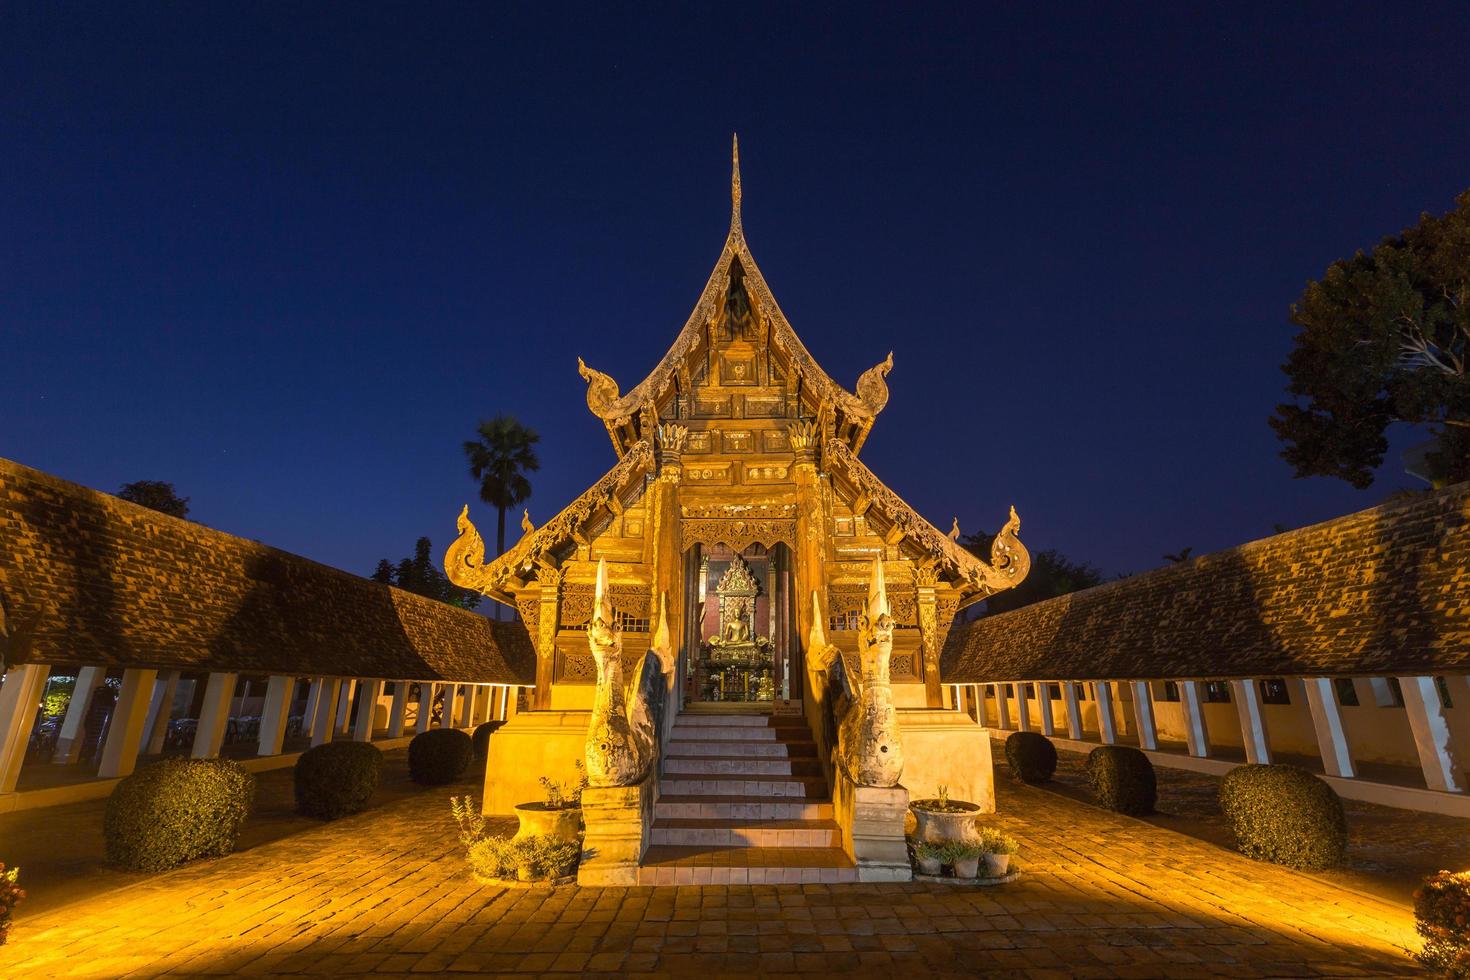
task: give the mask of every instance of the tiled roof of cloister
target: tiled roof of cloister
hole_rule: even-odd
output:
[[[153,511],[0,458],[0,641],[6,644],[6,661],[476,682],[530,684],[534,678],[534,650],[521,622],[493,622],[479,615],[341,571],[286,552]]]
[[[1470,672],[1470,482],[1437,491],[1420,493],[1367,510],[955,627],[942,654],[941,677],[946,684],[1019,680],[1218,678],[1289,675],[1332,676]]]

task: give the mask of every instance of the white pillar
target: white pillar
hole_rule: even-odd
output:
[[[143,731],[152,688],[158,671],[141,669],[126,669],[123,674],[121,690],[115,705],[102,751],[98,774],[102,778],[125,777],[134,771],[141,747]]]
[[[509,711],[509,700],[511,688],[507,686],[500,688],[500,699],[498,716],[498,720],[503,721],[508,721]]]
[[[303,723],[309,735],[317,712],[317,703],[322,691],[324,678],[319,677],[311,677],[308,692],[308,696],[304,711]]]
[[[49,664],[22,664],[10,666],[0,689],[0,794],[14,792],[23,765],[49,672]]]
[[[1084,733],[1078,694],[1078,687],[1077,682],[1062,682],[1068,737],[1074,740],[1082,740]]]
[[[356,721],[353,727],[353,741],[371,742],[374,725],[375,708],[383,688],[383,681],[379,679],[363,680],[359,688],[359,695]]]
[[[257,754],[261,756],[279,755],[282,750],[292,697],[294,693],[296,680],[294,676],[272,675],[269,679],[260,721]]]
[[[1208,757],[1210,753],[1207,727],[1203,711],[1198,681],[1179,681],[1179,687],[1183,709],[1187,747],[1190,755],[1201,758]]]
[[[400,679],[394,682],[394,692],[389,714],[389,721],[387,738],[402,738],[406,723],[406,712],[408,700],[409,681]]]
[[[1109,746],[1117,743],[1116,719],[1115,721],[1110,685],[1108,681],[1097,681],[1093,683],[1097,707],[1098,722],[1101,741]]]
[[[238,674],[226,672],[211,672],[208,677],[191,754],[193,758],[200,759],[217,757],[221,750],[236,686],[238,681]]]
[[[445,684],[441,721],[441,727],[451,728],[456,726],[457,717],[456,717],[458,684]]]
[[[1016,683],[1013,689],[1016,697],[1017,709],[1017,731],[1030,732],[1031,726],[1029,712],[1029,700],[1026,695],[1024,683]]]
[[[432,709],[436,685],[429,681],[422,681],[419,685],[418,711],[414,728],[415,735],[430,730],[432,719]]]
[[[1257,686],[1253,678],[1231,680],[1232,695],[1241,725],[1243,743],[1248,763],[1271,764],[1271,756],[1268,731]]]
[[[343,683],[339,678],[319,678],[315,683],[320,685],[320,690],[317,698],[315,714],[311,720],[311,732],[310,743],[312,747],[331,742],[336,728],[336,705]]]
[[[1149,751],[1154,751],[1158,749],[1157,730],[1151,693],[1151,685],[1146,681],[1132,681],[1133,708],[1140,748]]]
[[[1406,710],[1428,789],[1446,792],[1465,792],[1464,779],[1453,750],[1448,721],[1433,676],[1410,676],[1399,678]]]
[[[997,683],[993,687],[997,717],[996,730],[1007,730],[1009,726],[1008,709],[1007,703],[1008,697],[1008,690],[1006,685]]]
[[[464,728],[470,727],[474,701],[474,685],[464,685],[462,692],[462,696],[459,700],[459,727]]]
[[[1042,734],[1050,737],[1055,735],[1055,726],[1049,682],[1038,682],[1037,694]]]
[[[161,672],[155,684],[153,699],[150,704],[149,719],[145,726],[145,741],[142,750],[144,754],[157,754],[162,752],[167,736],[181,674],[179,670],[170,670]]]
[[[1302,678],[1325,772],[1330,776],[1351,777],[1355,776],[1355,769],[1341,719],[1340,710],[1335,696],[1332,678]]]
[[[339,699],[334,727],[334,734],[349,734],[353,699],[358,683],[357,678],[349,678],[340,682],[340,688]]]
[[[105,679],[106,667],[83,667],[78,673],[72,695],[62,723],[52,758],[52,763],[64,765],[77,763],[83,745],[85,717],[90,707],[96,689]]]

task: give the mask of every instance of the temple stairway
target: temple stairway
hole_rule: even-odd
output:
[[[662,770],[651,843],[638,874],[641,885],[710,884],[836,883],[857,881],[856,868],[841,847],[841,835],[811,735],[800,715],[776,715],[746,711],[684,711],[676,718]]]

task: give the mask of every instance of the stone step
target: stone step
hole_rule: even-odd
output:
[[[639,870],[639,884],[646,885],[761,884],[808,884],[857,882],[857,868],[840,848],[777,848],[749,847],[715,848],[663,845],[650,846]]]
[[[660,782],[660,795],[686,795],[747,796],[822,800],[827,798],[828,790],[825,780],[819,777],[800,777],[750,776],[737,774],[719,775],[664,775]]]
[[[663,765],[664,776],[711,775],[780,776],[822,777],[822,770],[816,758],[795,759],[721,754],[712,753],[707,755],[672,755],[666,758]]]
[[[697,713],[681,712],[676,718],[676,724],[695,726],[706,726],[773,727],[771,715],[760,713]]]
[[[828,848],[841,846],[841,830],[833,820],[775,820],[769,821],[682,819],[656,820],[652,828],[651,845],[715,847],[742,847],[788,848],[795,847]]]
[[[684,795],[663,795],[655,805],[655,820],[712,820],[750,822],[755,821],[830,821],[835,819],[833,805],[829,800],[787,799],[694,794]]]
[[[771,727],[741,726],[687,726],[681,719],[673,726],[670,740],[738,741],[783,741],[783,730]],[[810,740],[810,735],[802,731],[806,740]]]
[[[667,745],[666,757],[711,756],[737,754],[742,757],[779,758],[816,758],[816,748],[814,742],[798,743],[763,741],[728,741],[678,740],[670,739]]]

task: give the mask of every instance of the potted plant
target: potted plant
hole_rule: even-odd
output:
[[[976,843],[968,841],[952,841],[946,847],[946,862],[953,867],[955,878],[972,879],[978,876],[980,862],[985,850]]]
[[[576,760],[577,778],[575,782],[556,782],[545,776],[539,778],[545,793],[545,800],[518,804],[514,807],[520,824],[515,839],[546,835],[574,844],[578,842],[581,825],[580,799],[582,790],[587,784],[583,762]]]
[[[941,872],[946,853],[946,848],[944,844],[935,842],[918,842],[914,848],[915,860],[920,874],[931,876],[938,876]]]
[[[995,878],[1008,875],[1011,857],[1018,852],[1018,844],[1014,839],[992,828],[979,828],[976,844],[982,852],[984,877]]]
[[[914,836],[920,841],[938,843],[949,841],[973,841],[975,837],[974,821],[980,810],[979,805],[966,801],[950,800],[947,785],[939,785],[937,797],[913,801],[909,806],[915,816],[917,826]]]

